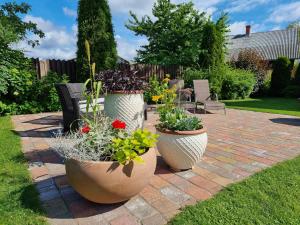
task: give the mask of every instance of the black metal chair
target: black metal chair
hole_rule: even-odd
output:
[[[78,124],[80,117],[80,109],[79,102],[82,98],[83,83],[69,83],[67,84],[56,84],[55,86],[61,103],[63,114],[63,118],[64,132],[67,132],[71,130],[77,130],[79,124]]]

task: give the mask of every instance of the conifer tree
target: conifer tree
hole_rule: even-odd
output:
[[[78,30],[77,53],[77,81],[85,81],[88,77],[89,72],[88,63],[85,51],[85,40],[89,41],[91,48],[91,61],[96,63],[96,73],[102,70],[113,69],[116,65],[117,61],[117,57],[116,42],[115,42],[110,10],[107,0],[79,0],[78,11]]]

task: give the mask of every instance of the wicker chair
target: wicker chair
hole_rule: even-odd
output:
[[[67,132],[71,130],[75,130],[78,129],[78,119],[80,119],[80,107],[79,102],[82,97],[83,84],[81,83],[70,83],[66,84],[57,84],[55,85],[61,104],[63,112],[63,118],[64,132]]]
[[[218,97],[219,96],[215,95],[214,99],[210,93],[209,84],[208,80],[194,80],[193,82],[194,86],[195,100],[195,111],[197,110],[197,106],[200,105],[204,105],[204,112],[206,113],[208,109],[217,110],[224,110],[224,114],[226,114],[226,109],[225,104],[218,101]]]

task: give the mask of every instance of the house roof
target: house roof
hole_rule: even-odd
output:
[[[261,54],[266,60],[274,60],[281,56],[285,56],[291,59],[300,59],[300,45],[299,28],[294,29],[278,30],[274,31],[253,33],[249,35],[236,35],[228,37],[228,53],[227,57],[230,59],[237,58],[240,51],[244,49],[251,49],[255,50]]]

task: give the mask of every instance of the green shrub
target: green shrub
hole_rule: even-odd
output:
[[[221,91],[221,95],[222,99],[236,99],[250,97],[248,96],[252,93],[255,83],[256,83],[255,76],[252,72],[246,70],[238,69],[227,68],[226,73],[224,74],[222,86]]]
[[[31,73],[27,71],[28,77],[21,74],[18,70],[14,69],[13,73],[10,73],[11,78],[7,80],[8,86],[8,90],[5,95],[2,93],[0,104],[0,115],[7,115],[26,114],[43,112],[48,111],[56,111],[60,110],[60,104],[59,99],[54,86],[57,83],[67,82],[67,76],[61,76],[55,73],[51,72],[40,80],[36,79]],[[19,75],[19,78],[14,78],[14,74]],[[13,81],[18,79],[21,81],[20,83]]]
[[[209,78],[209,74],[207,70],[198,70],[190,68],[189,68],[185,70],[183,74],[183,78],[187,87],[192,88],[193,86],[193,80],[198,80],[207,79]]]
[[[245,49],[240,52],[236,60],[232,60],[231,63],[235,67],[241,69],[249,70],[255,74],[256,82],[252,95],[256,96],[260,96],[263,95],[263,89],[264,81],[266,78],[269,66],[267,61],[255,50],[249,49]]]
[[[297,68],[295,73],[294,82],[296,85],[300,85],[300,65],[298,64]]]
[[[249,97],[253,90],[255,83],[256,83],[255,74],[247,70],[239,69],[235,69],[225,65],[208,70],[195,70],[189,69],[184,72],[184,76],[185,82],[189,87],[192,87],[193,80],[200,79],[208,79],[210,84],[210,90],[212,94],[216,94],[222,99],[233,99],[244,98]]]
[[[58,95],[55,88],[55,84],[58,83],[64,83],[68,82],[67,76],[65,75],[62,76],[50,71],[47,75],[40,80],[36,80],[34,84],[34,89],[32,93],[35,96],[32,96],[32,97],[36,96],[35,100],[41,105],[41,111],[49,111],[49,112],[53,111],[57,111],[61,109],[61,107]]]
[[[280,57],[274,62],[273,67],[273,71],[271,79],[271,94],[275,96],[281,96],[282,94],[283,89],[288,85],[291,79],[291,75],[292,67],[291,63],[289,59],[285,57]]]
[[[285,97],[299,98],[300,96],[300,85],[288,85],[287,87],[283,89],[282,94]]]

